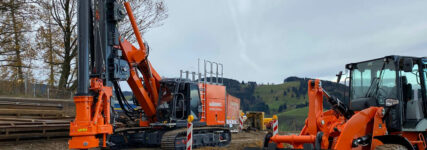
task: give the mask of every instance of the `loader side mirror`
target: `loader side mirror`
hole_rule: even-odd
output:
[[[337,77],[337,83],[339,83],[343,74],[343,72],[341,71],[336,75]]]
[[[413,66],[413,60],[410,58],[404,58],[403,60],[403,64],[402,68],[404,72],[412,72]]]
[[[396,105],[399,104],[399,101],[395,99],[386,99],[385,102],[385,106],[387,107],[391,107]]]

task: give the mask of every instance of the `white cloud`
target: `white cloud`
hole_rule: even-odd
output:
[[[207,59],[224,63],[225,76],[239,80],[278,83],[288,76],[318,77],[328,79],[333,79],[338,71],[343,70],[345,64],[393,54],[417,56],[427,56],[427,21],[425,17],[427,13],[427,1],[414,1],[410,3],[403,1],[389,1],[385,2],[377,1],[301,1],[297,0],[273,1],[237,0],[238,1],[216,0],[205,1],[188,0],[184,1],[168,1],[169,17],[163,26],[151,30],[144,37],[150,44],[151,49],[150,58],[154,66],[161,75],[172,77],[179,76],[179,69],[197,70],[197,58]]]

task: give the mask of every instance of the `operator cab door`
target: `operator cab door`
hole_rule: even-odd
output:
[[[200,120],[200,116],[197,114],[199,114],[199,110],[201,106],[200,102],[199,88],[197,84],[193,84],[191,83],[189,84],[190,90],[190,95],[189,112],[188,114],[193,116],[195,121]]]
[[[425,131],[427,128],[427,120],[425,119],[426,113],[425,109],[426,99],[426,86],[425,82],[426,78],[426,71],[425,64],[421,61],[413,61],[413,65],[411,70],[405,70],[402,68],[399,72],[400,81],[401,87],[401,97],[404,104],[404,120],[403,131]]]
[[[189,88],[187,83],[179,83],[178,90],[178,91],[175,97],[176,99],[174,102],[174,111],[172,112],[176,113],[174,115],[177,120],[183,120],[187,118],[186,111],[187,109],[186,104],[189,98],[188,99]]]
[[[200,102],[199,89],[197,85],[198,84],[191,83],[185,82],[187,83],[180,83],[178,91],[175,97],[176,99],[174,102],[174,110],[175,114],[174,115],[177,120],[183,120],[187,119],[189,115],[193,115],[195,121],[201,120],[200,119],[199,115],[198,117],[199,112]]]

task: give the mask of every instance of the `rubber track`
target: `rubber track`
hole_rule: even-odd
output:
[[[178,129],[170,131],[169,131],[163,134],[161,142],[161,148],[165,150],[175,150],[175,141],[176,137],[182,136],[186,136],[186,133],[187,129],[185,128],[180,128],[182,129]],[[214,127],[198,127],[200,128],[195,128],[193,129],[193,133],[194,133],[201,130],[229,130],[228,128]],[[228,145],[231,141],[231,135],[229,138],[230,140],[223,144],[225,145],[222,146]],[[212,146],[210,145],[202,145],[202,147],[205,146]],[[221,144],[219,143],[215,144],[217,145]],[[194,135],[193,136],[194,138]]]

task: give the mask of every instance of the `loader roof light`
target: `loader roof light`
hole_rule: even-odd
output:
[[[389,107],[394,106],[400,103],[399,102],[399,101],[395,99],[386,99],[385,104],[386,107]]]

